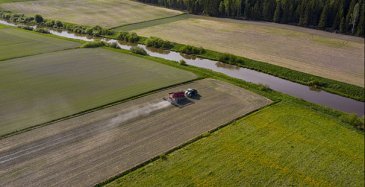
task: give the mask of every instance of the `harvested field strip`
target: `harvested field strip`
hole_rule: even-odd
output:
[[[176,87],[138,99],[71,119],[13,136],[0,140],[0,167],[4,169],[0,174],[0,185],[23,185],[38,186],[61,185],[72,185],[90,186],[117,174],[121,171],[129,169],[190,140],[205,132],[218,127],[245,114],[269,104],[270,100],[240,88],[218,81],[210,79],[206,79],[188,84]],[[183,90],[190,87],[198,89],[201,96],[199,100],[193,100],[194,104],[181,108],[177,108],[162,100],[167,93],[178,90]],[[38,172],[34,172],[35,167]]]
[[[363,186],[364,167],[364,135],[344,127],[336,121],[301,105],[290,102],[280,102],[257,112],[238,121],[206,137],[169,154],[163,159],[159,159],[124,176],[105,186],[213,186],[245,186],[249,185],[260,186],[285,186],[292,185],[299,186],[304,185],[327,186]]]
[[[69,50],[4,61],[0,63],[0,73],[3,77],[0,81],[0,90],[6,90],[0,93],[0,115],[2,120],[0,122],[0,136],[9,133],[53,120],[99,106],[127,98],[171,85],[197,78],[194,74],[159,64],[153,62],[145,59],[125,54],[117,53],[102,49],[78,49],[76,50]]]
[[[152,20],[136,23],[128,24],[113,28],[112,29],[116,31],[129,31],[146,28],[149,27],[158,25],[170,23],[189,18],[191,16],[188,14],[180,14],[182,15],[178,15],[164,18]]]
[[[98,25],[106,27],[116,27],[122,25],[156,19],[177,15],[182,13],[178,11],[144,4],[130,0],[37,0],[35,1],[25,2],[7,3],[1,4],[0,8],[13,11],[14,12],[23,13],[29,15],[41,14],[46,18],[55,19],[71,23],[93,26]]]
[[[67,49],[79,47],[80,43],[73,42],[52,37],[42,36],[41,34],[22,30],[20,29],[5,27],[7,26],[1,27],[0,25],[0,61],[8,59],[38,54],[45,53]]]

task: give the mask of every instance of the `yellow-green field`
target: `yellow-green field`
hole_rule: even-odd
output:
[[[204,17],[200,16],[190,16],[190,18],[173,22],[164,23],[147,27],[141,29],[133,30],[139,34],[145,36],[155,36],[175,42],[194,45],[221,52],[225,52],[257,60],[324,77],[360,86],[364,86],[364,40],[361,38],[335,34],[317,30],[272,23],[244,21]],[[135,24],[134,27],[139,28]]]
[[[64,40],[51,37],[45,37],[38,33],[26,31],[24,30],[12,28],[0,25],[0,60],[2,60],[32,55],[50,52],[56,51],[73,48],[80,46],[80,43],[72,42]]]
[[[222,129],[211,134],[207,137],[197,141],[128,174],[108,184],[108,186],[241,186],[364,186],[364,135],[345,127],[339,122],[329,117],[297,104],[283,102],[264,109],[254,114],[244,118]]]
[[[34,1],[21,2],[9,3],[0,4],[0,8],[29,15],[40,14],[47,18],[55,19],[73,23],[93,26],[98,25],[106,27],[114,27],[123,25],[133,23],[156,19],[177,15],[182,13],[179,11],[172,10],[148,5],[129,0],[38,0]]]

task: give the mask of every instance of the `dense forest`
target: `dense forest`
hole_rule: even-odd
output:
[[[315,28],[360,36],[364,36],[364,17],[365,9],[364,0],[137,0],[141,2],[154,4],[180,10],[186,10],[191,13],[196,14],[202,14],[211,16],[237,18],[241,19],[271,21],[286,24],[292,24],[307,27]]]

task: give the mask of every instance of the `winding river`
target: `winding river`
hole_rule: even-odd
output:
[[[137,45],[145,49],[150,56],[157,57],[169,60],[176,61],[184,60],[189,65],[212,70],[216,72],[219,72],[232,77],[257,84],[268,85],[271,89],[314,103],[326,106],[331,108],[350,113],[354,113],[360,116],[364,116],[364,109],[365,103],[363,102],[344,97],[324,91],[313,89],[310,87],[296,83],[270,75],[256,71],[232,65],[225,64],[217,61],[193,57],[175,52],[172,51],[149,48],[144,45],[139,44]],[[51,34],[63,37],[87,41],[93,41],[94,39],[87,36],[78,35],[65,31],[50,30]],[[103,38],[101,40],[112,43],[117,43],[120,48],[128,50],[133,46],[130,44],[122,43],[116,40]],[[17,25],[0,20],[0,24],[3,24],[13,26]]]

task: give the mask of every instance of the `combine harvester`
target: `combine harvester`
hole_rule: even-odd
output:
[[[198,97],[198,92],[196,89],[192,89],[190,88],[185,91],[173,92],[169,93],[167,98],[163,98],[163,99],[168,101],[169,102],[173,105],[181,108],[188,105],[195,103],[188,98],[190,98],[194,99]]]

